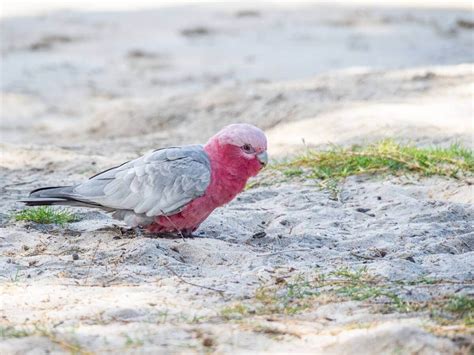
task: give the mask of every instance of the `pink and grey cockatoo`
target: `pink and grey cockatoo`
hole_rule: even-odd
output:
[[[267,143],[265,135],[259,128],[249,124],[233,124],[224,128],[215,135],[204,145],[188,145],[158,149],[134,160],[104,171],[77,185],[71,186],[41,188],[31,192],[28,199],[22,200],[28,205],[65,205],[100,208],[112,213],[113,217],[124,221],[131,227],[145,227],[149,232],[160,233],[180,233],[188,235],[195,231],[214,209],[229,202],[243,190],[249,178],[256,175],[267,163]]]

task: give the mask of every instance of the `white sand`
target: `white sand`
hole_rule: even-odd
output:
[[[78,182],[94,173],[156,147],[182,143],[203,142],[223,125],[238,121],[252,122],[267,130],[272,157],[288,156],[307,145],[320,147],[332,143],[347,145],[390,137],[423,145],[461,143],[472,147],[473,129],[472,83],[473,79],[472,30],[459,25],[458,20],[472,20],[472,14],[462,9],[330,7],[323,5],[237,7],[235,6],[168,7],[154,11],[85,13],[65,12],[36,17],[2,19],[1,139],[0,282],[0,328],[38,329],[34,336],[0,338],[0,354],[57,353],[72,351],[76,343],[82,352],[139,353],[200,353],[213,350],[219,353],[280,352],[329,354],[352,353],[368,354],[393,353],[447,354],[465,350],[472,337],[466,329],[439,327],[427,312],[403,314],[375,312],[368,302],[334,300],[293,315],[249,316],[239,321],[224,321],[220,310],[239,302],[251,302],[259,286],[275,284],[279,278],[306,277],[343,268],[367,267],[368,273],[394,281],[439,280],[439,284],[402,286],[395,290],[401,297],[416,302],[457,294],[473,295],[474,243],[472,183],[437,178],[349,178],[344,184],[339,202],[311,184],[288,183],[252,189],[208,218],[194,239],[127,238],[111,227],[114,222],[101,212],[78,210],[81,221],[63,228],[12,222],[7,215],[23,206],[15,201],[37,186]],[[182,280],[224,291],[222,296],[211,290],[189,285]]]

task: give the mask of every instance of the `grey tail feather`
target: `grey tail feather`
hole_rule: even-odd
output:
[[[28,206],[57,205],[79,206],[88,207],[92,207],[105,208],[93,202],[78,199],[74,194],[73,190],[75,186],[59,186],[57,187],[48,187],[36,189],[30,192],[29,198],[22,199],[19,201],[24,203]]]
[[[30,192],[29,196],[35,198],[55,198],[53,197],[67,198],[73,191],[74,186],[54,186],[50,187],[39,188],[34,190]]]

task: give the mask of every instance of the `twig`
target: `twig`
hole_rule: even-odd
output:
[[[37,323],[35,326],[36,331],[42,336],[47,338],[53,343],[58,345],[64,349],[74,354],[91,355],[94,353],[88,351],[81,348],[79,344],[76,345],[68,342],[69,341],[59,339],[54,333],[46,329],[42,328],[40,328]]]
[[[31,183],[36,181],[37,180],[32,180],[30,181],[24,181],[15,183],[11,183],[6,185],[3,185],[2,188],[5,188],[13,186],[23,185]]]
[[[354,253],[355,252],[350,252],[350,255],[363,259],[368,260],[373,260],[377,259],[376,257],[366,256]]]
[[[210,287],[196,284],[188,281],[182,278],[179,274],[166,264],[163,266],[174,275],[181,281],[187,284],[192,286],[201,288],[213,291],[219,293],[223,298],[223,295],[224,291]]]
[[[270,256],[283,253],[292,252],[310,251],[313,249],[307,248],[302,248],[300,249],[294,249],[284,250],[268,253],[260,254],[258,254],[256,255],[260,257],[265,256]]]
[[[95,257],[99,247],[101,243],[101,240],[99,240],[95,249],[92,257],[91,262],[89,265],[86,275],[85,279],[84,284],[87,284],[88,279],[91,268],[94,262]]]
[[[183,240],[184,242],[185,240],[184,235],[182,233],[174,222],[161,210],[159,211],[162,213],[163,217],[165,217],[169,223],[171,223]]]

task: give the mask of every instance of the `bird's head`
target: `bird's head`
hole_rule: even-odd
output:
[[[223,165],[236,169],[241,169],[241,173],[250,176],[255,176],[268,163],[267,148],[267,142],[265,134],[261,129],[249,124],[240,123],[226,126],[209,140],[206,146],[206,150],[208,150],[218,157],[219,161],[222,161]]]

